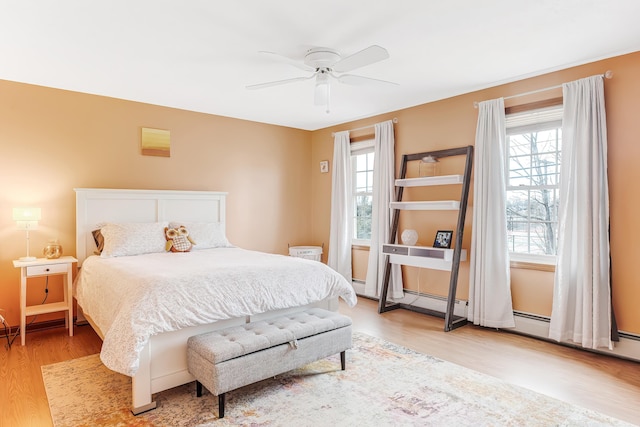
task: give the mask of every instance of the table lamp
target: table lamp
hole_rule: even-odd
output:
[[[29,240],[29,231],[37,228],[38,222],[41,218],[41,208],[13,208],[13,220],[15,220],[19,229],[26,230],[26,237],[27,253],[25,257],[18,258],[21,261],[35,261],[37,257],[30,256],[29,251],[30,247]]]

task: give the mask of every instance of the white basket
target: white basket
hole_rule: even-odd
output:
[[[289,248],[289,255],[294,257],[298,257],[317,261],[321,261],[322,247],[316,246],[294,246]]]

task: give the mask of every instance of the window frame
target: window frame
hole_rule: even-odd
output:
[[[541,131],[557,129],[562,130],[562,117],[563,107],[561,103],[557,105],[533,107],[524,111],[513,112],[512,114],[507,113],[506,118],[506,134],[507,138],[506,142],[505,169],[505,196],[508,191],[515,191],[520,187],[510,185],[509,179],[511,155],[509,141],[509,136],[521,134],[534,131]],[[520,252],[513,252],[509,249],[510,260],[519,266],[536,265],[555,266],[558,255],[535,254]],[[556,151],[560,159],[556,165],[560,169],[562,158],[562,136],[560,136],[560,144]],[[530,185],[525,186],[526,190],[531,190],[537,188],[549,188],[549,185],[545,185],[537,186]],[[560,172],[558,169],[558,177],[557,184],[551,186],[559,192],[560,186]]]
[[[354,221],[356,217],[356,205],[355,201],[356,193],[355,195],[356,185],[356,175],[357,171],[354,164],[355,162],[355,156],[364,154],[373,153],[375,152],[375,142],[373,138],[369,140],[359,141],[350,144],[350,159],[352,167],[351,173],[352,183],[350,192],[351,194],[350,199],[353,204],[353,217],[349,220]],[[358,246],[371,247],[371,239],[359,239],[354,236],[356,231],[354,228],[351,240],[351,246]],[[375,155],[374,157],[374,168],[375,166]]]

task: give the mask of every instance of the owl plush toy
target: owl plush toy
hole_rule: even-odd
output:
[[[195,243],[189,235],[189,231],[183,226],[176,228],[171,228],[165,227],[165,237],[167,241],[165,247],[167,251],[176,252],[186,252],[190,251],[192,247]]]

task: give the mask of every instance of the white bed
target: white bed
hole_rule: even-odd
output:
[[[92,232],[102,223],[148,223],[170,221],[201,223],[218,222],[224,233],[226,193],[192,191],[85,189],[76,189],[76,242],[79,267],[89,258],[76,283],[80,317],[84,316],[104,341],[102,358],[107,366],[119,372],[132,376],[132,410],[135,414],[156,408],[151,394],[193,381],[186,364],[186,340],[190,336],[225,327],[301,310],[311,305],[337,311],[339,295],[350,304],[355,304],[355,295],[350,285],[345,291],[343,279],[325,266],[317,262],[232,248],[205,249],[181,254],[161,253],[113,258],[94,257],[96,246]],[[120,295],[127,292],[124,280],[114,279],[110,272],[117,270],[135,279],[130,289],[159,289],[154,284],[171,277],[163,287],[164,294],[132,298],[108,303],[107,294]],[[262,280],[247,280],[247,277],[264,277],[259,269],[251,275],[237,273],[250,271],[245,262],[251,262],[253,268],[268,264],[271,268],[289,268],[289,264],[300,271],[296,277],[283,270],[278,273],[277,286],[283,293],[269,296],[267,287],[272,285]],[[208,278],[209,272],[198,266],[205,264],[234,265],[239,268],[224,268],[225,282],[229,276],[235,288],[210,290],[201,283],[220,281],[218,276]],[[109,311],[123,314],[119,317],[137,318],[140,312],[153,312],[153,320],[142,319],[132,331],[114,320]],[[218,306],[219,300],[212,299],[205,305],[206,309],[195,314],[188,310],[181,311],[183,305],[205,300],[210,295],[226,295],[228,306]],[[186,275],[186,271],[197,271],[198,279],[189,283],[188,292],[174,292],[173,284]],[[152,310],[152,301],[175,299],[177,305],[168,310]],[[301,281],[300,277],[312,277],[316,285],[303,292],[295,286]],[[101,293],[91,291],[94,282],[99,283],[99,279],[114,284]],[[179,271],[176,267],[156,272],[175,260],[180,260],[185,269]],[[151,266],[152,272],[138,266],[143,260]],[[162,318],[161,311],[170,312],[167,316],[178,315],[177,319]],[[236,292],[245,283],[251,290]],[[184,293],[186,300],[177,300]],[[114,337],[123,341],[114,343]]]

